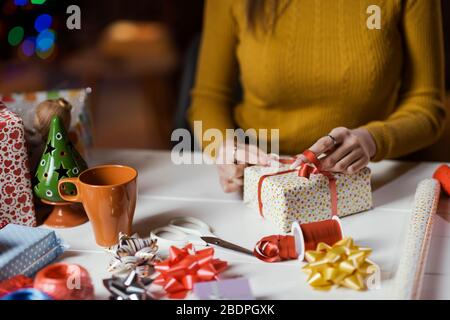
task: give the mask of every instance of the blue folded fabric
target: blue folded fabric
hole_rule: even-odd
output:
[[[65,250],[65,246],[60,238],[58,238],[55,232],[51,230],[21,226],[10,224],[0,230],[0,282],[19,274],[31,277],[38,271],[58,258]]]

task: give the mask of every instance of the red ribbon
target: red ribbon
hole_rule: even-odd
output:
[[[262,190],[263,182],[269,177],[286,174],[298,171],[298,176],[303,177],[309,179],[311,174],[321,174],[328,178],[329,182],[329,186],[331,198],[331,212],[332,216],[338,215],[337,204],[337,195],[336,180],[334,176],[329,172],[321,169],[320,162],[314,153],[307,149],[303,154],[307,159],[310,163],[302,163],[299,169],[289,170],[261,176],[258,183],[258,202],[260,215],[264,217],[263,213]],[[287,160],[283,160],[282,163],[285,164],[293,163],[296,159],[291,159]],[[312,164],[313,166],[309,165]]]
[[[218,274],[227,268],[227,262],[213,258],[214,252],[214,248],[208,248],[197,251],[194,250],[192,244],[190,244],[181,249],[171,246],[169,254],[169,258],[162,262],[155,264],[155,270],[161,274],[155,279],[154,283],[163,287],[170,298],[179,299],[183,299],[192,288],[196,282],[200,282],[217,280]]]
[[[33,288],[45,293],[55,300],[92,300],[94,297],[94,289],[90,275],[86,269],[76,264],[57,263],[48,266],[40,270],[36,275]],[[74,285],[73,288],[68,285]]]
[[[274,236],[263,237],[256,245],[254,251],[254,255],[259,259],[263,261],[271,263],[280,261],[298,259],[298,254],[295,245],[295,240],[294,236],[272,235]]]
[[[32,288],[33,286],[33,280],[23,275],[18,275],[4,281],[0,283],[0,298],[8,294],[21,289],[28,288]],[[0,109],[1,107],[1,102],[0,104]]]

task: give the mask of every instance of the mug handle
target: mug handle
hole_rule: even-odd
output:
[[[58,183],[58,192],[61,198],[66,201],[71,202],[82,202],[82,199],[80,193],[79,182],[78,178],[63,178],[65,179],[61,179]],[[63,183],[69,183],[74,185],[76,189],[77,194],[75,195],[67,195],[63,194],[61,187]]]

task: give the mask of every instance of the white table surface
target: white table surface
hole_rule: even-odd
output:
[[[392,160],[370,165],[373,172],[374,210],[342,219],[345,233],[354,238],[358,245],[371,247],[373,251],[371,258],[381,267],[382,273],[381,289],[358,292],[345,289],[336,289],[325,293],[312,290],[306,283],[306,275],[301,272],[301,265],[297,260],[269,265],[254,258],[228,251],[217,249],[216,256],[229,262],[230,268],[223,273],[223,277],[248,277],[253,292],[258,299],[376,299],[391,298],[396,269],[417,185],[422,180],[431,177],[438,163],[407,163]],[[214,166],[204,165],[174,165],[171,161],[169,152],[141,150],[95,150],[90,164],[123,164],[135,167],[139,171],[138,184],[139,193],[133,228],[142,236],[148,236],[151,229],[163,225],[175,216],[195,216],[210,224],[219,237],[251,249],[261,237],[278,233],[268,222],[260,218],[257,212],[245,207],[239,194],[226,194],[221,191]],[[421,295],[422,299],[450,299],[450,201],[444,196],[440,202],[439,213],[435,221]],[[70,246],[60,261],[80,264],[88,270],[93,279],[97,299],[104,299],[109,296],[101,281],[111,276],[106,270],[111,257],[96,246],[90,223],[78,227],[56,231]]]

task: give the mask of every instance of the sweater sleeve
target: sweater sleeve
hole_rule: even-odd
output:
[[[405,0],[402,26],[404,46],[404,67],[402,83],[398,105],[395,112],[390,115],[385,121],[373,121],[364,127],[371,133],[376,143],[377,151],[373,161],[379,161],[386,158],[396,158],[415,151],[430,145],[438,139],[444,129],[446,113],[444,105],[444,57],[441,9],[439,0]]]
[[[188,116],[189,122],[193,125],[195,121],[201,121],[203,131],[210,129],[219,129],[225,138],[225,129],[234,129],[235,127],[232,114],[235,101],[233,96],[238,78],[238,64],[236,56],[237,38],[237,25],[233,15],[231,4],[232,0],[207,0],[204,15],[204,25],[198,65],[195,86],[192,92],[192,102],[188,112]],[[200,143],[202,137],[196,137]]]

